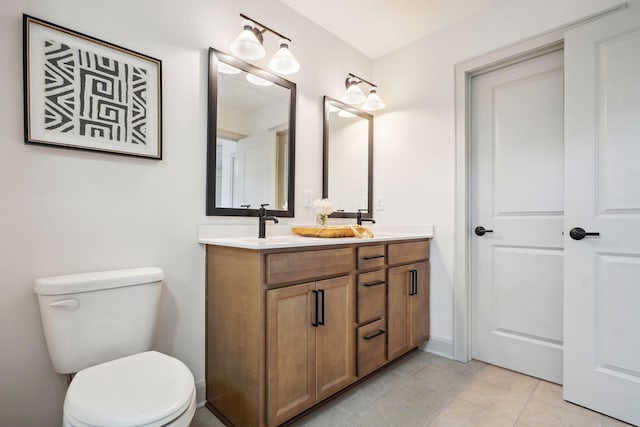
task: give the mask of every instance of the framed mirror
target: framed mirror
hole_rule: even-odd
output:
[[[208,131],[207,172],[207,190],[206,215],[258,216],[259,205],[267,203],[268,214],[283,217],[294,217],[296,84],[215,49],[209,48]]]
[[[323,198],[327,198],[334,204],[336,211],[330,217],[355,218],[359,208],[363,210],[363,217],[370,218],[373,214],[373,116],[370,114],[325,95],[324,99],[323,160]]]

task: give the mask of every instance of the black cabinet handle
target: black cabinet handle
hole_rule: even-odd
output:
[[[376,337],[384,334],[386,332],[383,330],[378,330],[378,331],[370,335],[362,337],[366,340],[370,340]]]
[[[410,288],[409,295],[411,296],[413,295],[414,283],[414,275],[413,270],[409,270],[410,276]]]
[[[365,256],[364,255],[363,260],[370,260],[374,259],[383,258],[386,256],[384,255],[372,255],[370,256]]]
[[[417,295],[418,293],[418,272],[417,270],[413,270],[414,272],[414,291],[413,295]]]
[[[322,320],[318,321],[318,325],[325,325],[325,291],[322,289],[318,290],[322,300],[321,303],[321,316]]]
[[[311,325],[318,328],[319,324],[318,320],[319,304],[318,291],[316,290],[312,290],[312,291],[314,295],[314,303],[315,307],[314,314],[314,320]]]
[[[385,284],[386,282],[382,280],[378,280],[378,281],[369,282],[364,284],[365,287],[377,286],[378,285]]]
[[[416,288],[417,282],[417,270],[411,269],[410,271],[409,269],[411,283],[410,281],[410,290],[409,295],[412,296],[418,293]]]
[[[494,231],[492,230],[485,229],[483,226],[478,226],[474,229],[474,233],[478,236],[482,236],[486,233],[491,233]]]
[[[583,228],[577,227],[575,227],[570,230],[569,234],[572,239],[577,240],[581,240],[585,238],[587,236],[598,236],[601,234],[598,232],[586,232]]]

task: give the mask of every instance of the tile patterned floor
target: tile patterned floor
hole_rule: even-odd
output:
[[[474,361],[464,364],[428,353],[417,351],[296,422],[294,427],[451,427],[482,426],[499,427],[504,426],[527,427],[611,427],[629,425],[563,400],[561,386],[480,362]],[[223,427],[222,423],[204,407],[197,412],[190,427]]]

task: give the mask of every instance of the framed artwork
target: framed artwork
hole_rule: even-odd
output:
[[[25,142],[29,144],[39,144],[112,153],[158,159],[162,159],[162,126],[161,61],[153,58],[27,15],[23,15]]]

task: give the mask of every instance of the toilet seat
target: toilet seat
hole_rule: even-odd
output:
[[[131,426],[157,427],[166,425],[182,416],[186,412],[193,412],[195,408],[195,387],[192,373],[182,362],[172,357],[154,351],[150,351],[118,359],[88,368],[78,372],[70,385],[65,398],[64,407],[65,423],[76,426],[108,426],[112,427]],[[191,420],[189,416],[185,425]]]

